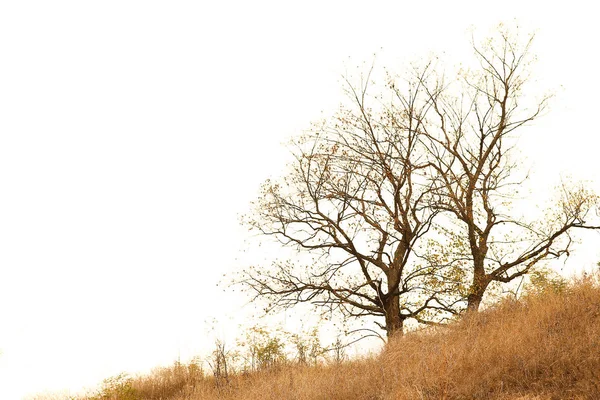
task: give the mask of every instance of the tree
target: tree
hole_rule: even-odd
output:
[[[347,79],[347,93],[353,108],[343,107],[335,117],[315,127],[295,142],[295,159],[287,176],[280,182],[266,181],[254,212],[245,222],[264,235],[273,236],[283,244],[317,256],[310,266],[290,262],[279,262],[271,267],[247,269],[242,281],[259,296],[270,298],[272,307],[289,307],[302,302],[311,302],[329,311],[340,311],[346,316],[356,317],[373,316],[384,317],[385,324],[381,326],[389,336],[402,331],[405,320],[410,317],[426,323],[425,310],[453,310],[439,296],[448,288],[423,282],[436,277],[438,267],[409,263],[410,259],[421,240],[428,231],[437,212],[430,202],[431,181],[426,177],[427,160],[419,137],[421,133],[421,115],[427,105],[417,103],[418,95],[424,88],[417,82],[406,95],[394,90],[392,81],[388,87],[396,95],[386,106],[373,102],[379,109],[367,106],[370,73],[358,88],[353,87]]]
[[[437,76],[421,75],[420,83],[428,88],[425,101],[432,105],[421,138],[425,138],[433,173],[437,209],[451,214],[459,222],[462,245],[449,246],[455,253],[451,260],[462,264],[471,275],[467,295],[467,310],[477,311],[491,282],[507,283],[526,274],[542,261],[568,254],[572,243],[570,233],[573,228],[599,229],[600,226],[590,225],[587,220],[598,206],[598,197],[581,186],[570,189],[565,184],[560,188],[561,198],[543,221],[526,221],[512,206],[520,185],[528,178],[518,173],[520,160],[516,151],[516,137],[514,131],[537,118],[547,105],[548,97],[544,97],[529,107],[524,106],[523,88],[527,82],[532,36],[522,45],[502,29],[498,38],[488,41],[484,47],[473,46],[480,67],[477,71],[463,74],[460,89],[456,90]]]
[[[447,83],[432,62],[419,69],[406,82],[389,75],[381,96],[369,97],[372,70],[355,86],[345,79],[351,107],[342,107],[335,116],[318,124],[294,142],[293,153],[295,158],[283,180],[266,182],[252,214],[244,221],[253,229],[303,253],[313,254],[313,258],[305,263],[302,257],[250,268],[243,272],[241,282],[258,296],[270,299],[269,308],[288,307],[308,301],[328,312],[338,311],[349,317],[383,317],[386,324],[379,324],[389,336],[402,332],[405,320],[412,318],[422,323],[434,323],[464,310],[477,310],[491,282],[506,283],[526,274],[542,261],[568,253],[571,245],[570,233],[573,228],[598,229],[585,220],[598,205],[598,198],[583,187],[570,191],[564,185],[559,206],[545,220],[526,223],[510,206],[517,195],[515,189],[525,178],[518,169],[519,160],[515,152],[515,131],[539,116],[546,106],[549,97],[544,97],[531,108],[523,107],[523,89],[527,79],[530,38],[522,46],[502,30],[498,38],[473,49],[480,66],[477,70],[460,74],[459,79]]]

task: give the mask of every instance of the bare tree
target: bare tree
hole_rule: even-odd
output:
[[[523,45],[502,29],[499,37],[487,42],[485,46],[473,46],[479,65],[479,69],[463,75],[460,90],[434,74],[422,74],[418,79],[427,89],[427,100],[431,106],[420,138],[426,140],[425,147],[429,152],[437,196],[435,207],[451,214],[459,223],[460,232],[453,232],[452,222],[447,220],[443,231],[456,240],[445,249],[455,252],[451,262],[458,263],[468,271],[470,281],[466,296],[468,310],[477,311],[489,284],[493,282],[506,283],[526,274],[537,264],[542,261],[568,254],[572,243],[570,233],[573,228],[599,229],[586,221],[598,203],[598,197],[581,186],[570,190],[565,184],[561,189],[561,199],[552,212],[541,221],[526,221],[511,206],[520,186],[527,178],[519,167],[521,160],[516,152],[516,130],[537,118],[547,105],[548,97],[544,97],[531,107],[526,106],[523,89],[528,79],[528,66],[533,35]]]
[[[367,106],[370,73],[362,81],[358,88],[347,82],[347,91],[352,107],[343,107],[335,117],[315,127],[294,143],[295,160],[283,180],[277,182],[267,181],[255,206],[255,211],[245,222],[264,235],[273,236],[284,245],[315,256],[308,265],[289,260],[266,267],[254,267],[245,271],[242,281],[259,296],[270,298],[272,307],[289,307],[304,302],[310,302],[328,311],[341,311],[345,316],[358,317],[372,316],[384,318],[386,324],[379,324],[389,336],[403,331],[404,320],[411,317],[426,323],[424,311],[451,310],[440,295],[446,289],[444,285],[425,285],[424,281],[437,274],[436,267],[410,262],[421,238],[426,234],[437,211],[430,204],[431,181],[425,176],[428,161],[419,138],[424,104],[418,103],[419,93],[425,88],[417,82],[405,95],[395,90],[392,81],[387,87],[393,97],[384,102],[376,98]]]
[[[217,340],[215,343],[215,349],[207,360],[208,364],[212,371],[215,379],[215,384],[218,389],[228,385],[231,368],[230,362],[232,358],[230,352],[226,350],[224,342]]]
[[[543,97],[528,107],[523,91],[528,78],[532,36],[521,45],[501,29],[499,37],[473,49],[479,67],[447,83],[433,62],[420,69],[406,82],[389,76],[381,96],[369,98],[370,72],[357,87],[346,80],[351,107],[343,107],[336,116],[317,125],[294,143],[295,160],[282,181],[267,181],[247,223],[262,234],[274,237],[284,245],[315,256],[308,263],[299,258],[247,269],[240,280],[258,296],[270,299],[270,308],[290,307],[303,302],[313,303],[328,312],[339,311],[350,317],[381,316],[388,336],[401,332],[408,317],[423,323],[435,323],[464,310],[476,311],[492,282],[507,283],[530,272],[538,263],[570,253],[572,242],[570,234],[574,228],[600,229],[587,221],[598,204],[598,197],[584,188],[561,188],[561,198],[550,214],[538,221],[528,221],[513,208],[519,186],[526,180],[516,148],[517,130],[535,119],[545,110],[549,97]]]

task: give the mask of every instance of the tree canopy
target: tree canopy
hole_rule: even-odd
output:
[[[347,77],[344,83],[349,102],[338,113],[315,125],[292,143],[294,160],[280,180],[265,182],[251,214],[244,221],[252,229],[302,253],[314,255],[308,263],[302,257],[249,268],[242,272],[240,281],[257,296],[268,298],[272,307],[287,308],[306,301],[349,317],[373,316],[383,318],[381,326],[389,336],[402,332],[405,320],[412,318],[421,323],[436,323],[466,310],[477,311],[491,283],[505,284],[532,271],[540,262],[568,254],[572,245],[570,234],[574,228],[600,229],[588,220],[598,213],[598,197],[582,186],[560,188],[560,201],[543,220],[526,221],[513,207],[518,188],[528,177],[519,167],[520,161],[516,146],[522,127],[538,118],[548,105],[547,95],[532,103],[526,93],[530,69],[532,36],[522,41],[501,29],[497,36],[480,45],[473,42],[473,53],[479,67],[459,72],[457,78],[448,80],[433,61],[414,69],[406,79],[388,73],[383,89],[373,96],[370,91],[373,84],[371,69],[356,85]]]

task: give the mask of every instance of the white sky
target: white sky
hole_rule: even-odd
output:
[[[281,144],[341,101],[340,75],[379,52],[378,64],[409,62],[436,50],[454,58],[468,51],[468,26],[475,25],[483,37],[495,23],[516,18],[527,29],[538,29],[536,77],[549,88],[560,88],[549,115],[538,122],[522,146],[542,183],[553,184],[561,171],[590,180],[599,172],[597,109],[598,81],[597,44],[600,32],[593,10],[574,0],[554,9],[545,2],[486,2],[320,1],[283,2],[133,1],[45,1],[9,0],[0,2],[0,351],[0,398],[8,400],[44,390],[74,389],[94,384],[121,371],[137,371],[172,362],[179,352],[188,357],[209,347],[207,321],[218,317],[222,330],[241,322],[235,312],[241,300],[214,287],[223,273],[242,263],[245,229],[238,227],[238,215],[245,212],[264,178],[277,175],[287,156]],[[588,265],[600,260],[598,241],[580,252],[579,262]]]

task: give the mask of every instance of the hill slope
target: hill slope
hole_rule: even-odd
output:
[[[600,399],[600,286],[589,279],[574,283],[560,290],[548,290],[529,295],[518,301],[505,301],[492,309],[448,326],[411,333],[388,344],[382,353],[375,357],[326,366],[283,365],[269,370],[230,376],[227,382],[218,383],[212,378],[204,377],[196,367],[181,365],[156,371],[154,375],[113,384],[113,390],[95,398],[122,400],[147,399],[199,400],[208,399],[428,399]]]

